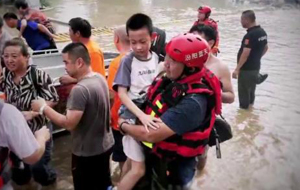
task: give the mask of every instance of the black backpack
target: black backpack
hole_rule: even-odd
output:
[[[153,27],[153,32],[157,34],[157,35],[153,42],[151,46],[151,51],[155,52],[159,57],[159,61],[164,61],[164,58],[166,54],[165,50],[166,40],[166,35],[165,31],[160,29],[156,27]]]

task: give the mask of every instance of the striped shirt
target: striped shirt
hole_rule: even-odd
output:
[[[9,71],[4,68],[2,75],[3,78],[0,83],[0,91],[4,92],[6,96],[6,102],[15,106],[21,111],[31,111],[31,101],[40,97],[44,98],[47,101],[58,102],[58,96],[54,86],[52,80],[48,74],[43,71],[39,69],[33,68],[36,73],[36,78],[37,82],[33,83],[31,72],[31,66],[28,67],[26,74],[20,80],[19,84],[17,84],[13,81],[14,73]],[[47,123],[48,119],[44,116],[39,115],[31,120],[27,121],[30,128],[33,133],[39,129]]]

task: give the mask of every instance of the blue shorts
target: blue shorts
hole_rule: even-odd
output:
[[[125,119],[130,119],[134,121],[135,124],[137,118],[126,106],[122,104],[119,110],[119,117]],[[145,101],[144,98],[140,98],[142,99],[138,99],[132,100],[135,105],[140,109],[141,109]]]

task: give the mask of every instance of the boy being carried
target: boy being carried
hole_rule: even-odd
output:
[[[144,97],[149,87],[159,72],[160,69],[158,56],[153,52],[150,51],[153,28],[151,19],[146,15],[139,13],[129,18],[126,24],[126,29],[129,39],[131,48],[133,51],[125,56],[122,60],[114,82],[114,89],[117,90],[122,103],[119,113],[120,117],[124,119],[128,122],[135,123],[137,119],[147,128],[150,127],[155,129],[159,126],[154,122],[159,122],[160,120],[144,113],[140,108],[144,102]],[[145,171],[144,157],[143,150],[139,142],[130,136],[125,135],[123,139],[124,152],[128,158],[123,166],[122,178],[118,186],[118,189],[127,190],[132,189],[139,179],[144,175]]]

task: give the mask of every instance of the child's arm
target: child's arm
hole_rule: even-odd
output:
[[[164,66],[165,62],[160,62],[158,65],[157,71],[159,72],[157,72],[158,74],[159,75],[164,72],[165,72],[165,67]]]
[[[147,115],[134,104],[130,98],[129,98],[127,89],[126,87],[118,86],[118,94],[122,103],[141,121],[148,131],[148,128],[146,127],[150,127],[154,129],[160,128],[159,127],[155,122],[155,121],[159,122],[160,120],[149,115]]]
[[[49,28],[47,28],[43,25],[42,24],[38,24],[38,28],[39,30],[47,35],[52,39],[54,38],[54,35],[47,29]]]
[[[21,38],[24,31],[27,26],[27,20],[26,19],[22,19],[21,21],[21,25],[18,37]]]

